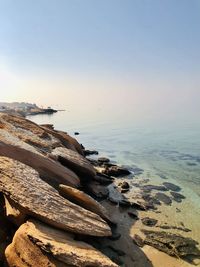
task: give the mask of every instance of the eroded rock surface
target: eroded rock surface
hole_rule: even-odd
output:
[[[43,181],[41,179],[35,170],[19,162],[9,158],[4,157],[0,157],[0,190],[5,196],[9,196],[11,200],[18,204],[25,214],[29,214],[55,227],[77,233],[98,236],[107,236],[111,235],[110,227],[99,216],[76,205],[67,200],[59,195],[55,189]]]
[[[9,264],[13,267],[19,267],[23,266],[17,263],[23,260],[26,264],[25,266],[37,266],[45,267],[50,266],[50,267],[59,266],[71,266],[84,267],[89,266],[98,267],[116,267],[118,266],[108,258],[98,251],[91,246],[83,242],[74,240],[73,235],[64,232],[53,228],[46,225],[42,223],[32,220],[22,225],[18,230],[15,235],[12,243],[6,250],[6,257]],[[13,261],[13,259],[13,253],[15,257]],[[53,257],[56,260],[52,261]]]
[[[192,239],[188,238],[178,235],[162,231],[162,232],[151,231],[147,230],[142,230],[143,232],[146,236],[144,242],[146,244],[154,247],[161,251],[162,251],[172,256],[178,257],[178,258],[192,255],[193,256],[200,257],[200,252],[198,248],[197,247],[198,243]]]
[[[31,167],[39,172],[41,178],[43,179],[48,183],[57,188],[59,188],[58,187],[60,183],[68,185],[75,187],[77,187],[80,185],[80,181],[78,177],[74,172],[67,168],[66,168],[60,164],[59,163],[35,153],[33,153],[22,148],[0,142],[0,156],[5,156],[19,161]]]

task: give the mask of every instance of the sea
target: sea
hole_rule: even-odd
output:
[[[181,187],[181,192],[186,198],[180,203],[173,202],[171,207],[162,207],[163,213],[172,226],[180,226],[180,223],[192,231],[186,235],[200,242],[200,120],[198,116],[192,116],[180,117],[172,116],[158,117],[159,113],[155,116],[145,116],[141,117],[130,112],[126,112],[126,108],[119,107],[114,110],[95,109],[85,109],[83,105],[83,108],[76,109],[76,107],[65,111],[59,111],[51,115],[43,115],[29,116],[29,119],[39,124],[53,124],[56,129],[65,131],[76,138],[85,148],[99,151],[99,156],[104,156],[110,158],[112,162],[131,167],[138,167],[144,170],[141,176],[149,179],[149,184],[156,184],[160,185],[164,182],[171,182]],[[79,135],[73,135],[77,131]],[[134,176],[130,179],[137,179]],[[180,210],[177,214],[177,209]]]

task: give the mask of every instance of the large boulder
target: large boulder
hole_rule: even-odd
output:
[[[51,154],[57,158],[63,165],[69,168],[74,171],[77,175],[85,180],[89,180],[87,179],[92,178],[96,175],[96,172],[94,168],[91,164],[87,159],[76,152],[66,148],[60,147],[56,147],[52,152]]]
[[[55,137],[55,138],[59,139],[63,146],[74,151],[80,153],[78,154],[84,155],[84,152],[81,146],[77,141],[77,140],[66,133],[66,132],[55,130],[47,126],[43,125],[42,124],[42,128],[46,130],[45,131]]]
[[[83,242],[79,241],[75,241],[72,235],[56,229],[50,227],[42,223],[32,220],[22,225],[18,230],[15,235],[12,243],[6,250],[6,258],[8,263],[10,267],[33,266],[49,267],[60,266],[58,267],[71,266],[84,267],[89,266],[97,267],[95,266],[103,267],[116,267],[118,266],[108,258],[98,251],[91,246]],[[24,261],[27,265],[22,265]]]
[[[0,190],[5,196],[9,196],[10,199],[17,204],[24,213],[32,216],[51,225],[61,229],[81,234],[97,236],[111,236],[111,230],[105,221],[99,216],[72,203],[59,195],[59,193],[52,187],[43,181],[39,176],[38,172],[26,165],[25,165],[18,161],[5,157],[0,157]]]
[[[47,182],[48,183],[57,188],[58,188],[59,184],[64,184],[69,185],[73,187],[77,187],[81,184],[80,183],[78,176],[73,172],[59,163],[50,159],[35,153],[33,153],[22,148],[0,142],[0,156],[5,156],[19,161],[33,168],[39,172],[41,178]]]
[[[48,133],[41,127],[33,122],[21,117],[15,116],[8,114],[4,113],[0,113],[0,121],[1,125],[0,130],[0,141],[26,149],[30,151],[44,155],[51,152],[51,150],[57,146],[63,146],[59,139],[56,138]]]

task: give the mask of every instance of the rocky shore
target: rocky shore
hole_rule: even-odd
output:
[[[163,205],[170,206],[173,202],[180,203],[186,199],[179,186],[165,181],[159,185],[152,185],[150,181],[142,177],[143,170],[137,167],[131,168],[114,164],[107,158],[99,157],[97,151],[87,150],[72,137],[65,132],[55,130],[53,125],[38,125],[24,118],[0,112],[0,236],[0,266],[20,267],[27,266],[55,267],[74,266],[87,267],[91,266],[110,267],[122,266],[133,267],[152,267],[152,263],[143,251],[143,246],[150,246],[171,256],[192,263],[200,256],[198,243],[186,235],[191,231],[183,223],[178,226],[170,225],[169,220],[162,224],[156,216],[159,212],[158,207]],[[135,231],[137,223],[141,224],[140,231]]]

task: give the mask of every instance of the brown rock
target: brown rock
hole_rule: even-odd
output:
[[[7,218],[11,221],[18,226],[25,222],[26,216],[20,209],[20,207],[13,201],[8,197],[4,196],[5,200],[6,214]]]
[[[88,180],[88,178],[93,178],[96,174],[96,172],[94,168],[87,159],[76,152],[66,148],[61,147],[57,147],[52,151],[52,155],[56,156],[58,160],[59,161],[65,166],[69,168],[75,172],[80,177]]]
[[[109,236],[111,233],[109,226],[97,215],[80,207],[61,197],[55,189],[40,179],[39,174],[33,169],[17,161],[4,157],[0,157],[0,190],[4,195],[9,196],[11,200],[18,204],[20,208],[24,213],[37,218],[55,227],[77,233],[98,236]]]
[[[60,185],[59,188],[62,195],[72,202],[80,206],[97,214],[103,218],[104,219],[109,221],[111,220],[107,210],[98,202],[91,197],[85,193],[77,189],[64,185]]]
[[[33,122],[21,117],[5,114],[7,113],[0,113],[0,122],[5,126],[0,129],[0,141],[23,148],[32,152],[44,155],[51,152],[51,150],[57,146],[62,146],[62,143],[57,139],[51,135],[46,132],[43,128]]]
[[[60,183],[68,185],[75,187],[79,187],[80,183],[79,179],[75,173],[68,169],[63,166],[57,162],[42,156],[38,154],[33,153],[24,149],[0,142],[0,156],[5,156],[19,161],[33,168],[39,172],[41,178],[47,182],[48,183],[57,188],[59,188],[58,187]]]
[[[56,138],[59,139],[63,146],[67,148],[77,152],[82,155],[84,155],[84,154],[83,150],[81,146],[77,141],[77,140],[66,133],[67,132],[53,130],[48,127],[44,127],[47,132]]]
[[[39,266],[43,267],[66,266],[75,266],[84,267],[89,266],[98,267],[116,267],[118,266],[108,258],[98,251],[91,246],[83,242],[74,240],[72,235],[59,230],[55,229],[43,224],[36,221],[32,220],[21,226],[18,230],[15,235],[12,243],[6,250],[6,257],[9,264],[11,266],[21,267],[20,261],[26,263],[26,266]],[[54,258],[56,262],[52,263],[52,258]],[[13,259],[13,252],[15,257]],[[51,259],[48,257],[51,256]]]

